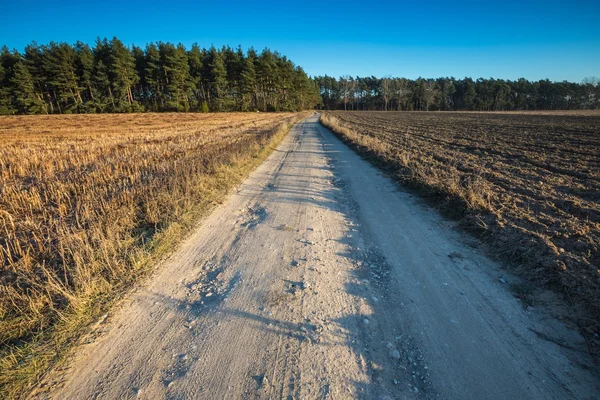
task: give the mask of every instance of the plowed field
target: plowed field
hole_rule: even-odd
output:
[[[321,120],[351,143],[391,169],[398,178],[417,187],[423,192],[445,200],[445,208],[458,213],[469,228],[473,228],[503,255],[509,258],[530,278],[552,285],[573,302],[583,305],[586,312],[579,316],[579,322],[592,337],[598,333],[598,319],[600,309],[600,114],[593,112],[567,113],[420,113],[328,112]]]

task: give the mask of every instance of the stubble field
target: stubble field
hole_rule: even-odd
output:
[[[402,181],[414,187],[426,196],[442,201],[443,208],[461,219],[464,226],[473,230],[487,241],[496,252],[508,259],[527,277],[555,288],[569,301],[578,306],[575,318],[584,332],[592,339],[600,333],[600,112],[482,113],[438,113],[326,112],[321,119],[323,123]]]
[[[201,215],[222,199],[229,190],[266,157],[268,150],[301,114],[163,114],[36,116],[0,117],[0,395],[16,394],[24,385],[32,382],[86,324],[98,317],[113,298],[149,270],[150,260],[169,251]]]

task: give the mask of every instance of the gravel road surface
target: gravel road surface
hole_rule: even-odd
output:
[[[223,204],[215,209],[145,285],[137,289],[106,319],[98,324],[63,371],[54,373],[50,382],[33,396],[60,399],[212,399],[227,398],[344,399],[348,398],[383,399],[535,399],[598,398],[599,392],[582,336],[537,307],[525,308],[510,290],[512,278],[456,228],[349,149],[318,123],[318,115],[297,124],[277,149]]]

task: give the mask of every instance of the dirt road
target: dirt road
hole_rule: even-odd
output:
[[[295,126],[277,150],[223,205],[219,206],[144,287],[137,289],[119,310],[98,326],[85,345],[79,348],[68,369],[36,396],[63,399],[115,398],[172,399],[263,398],[313,399],[318,398],[442,398],[451,399],[592,398],[599,395],[582,337],[536,308],[527,310],[508,290],[512,279],[446,221],[414,199],[341,143],[312,117]]]

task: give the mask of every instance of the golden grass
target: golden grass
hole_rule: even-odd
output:
[[[63,355],[75,338],[117,298],[138,279],[146,275],[159,258],[172,250],[200,217],[222,198],[267,156],[272,145],[282,138],[291,124],[303,114],[161,114],[41,116],[0,117],[0,397],[23,397],[40,376]]]

